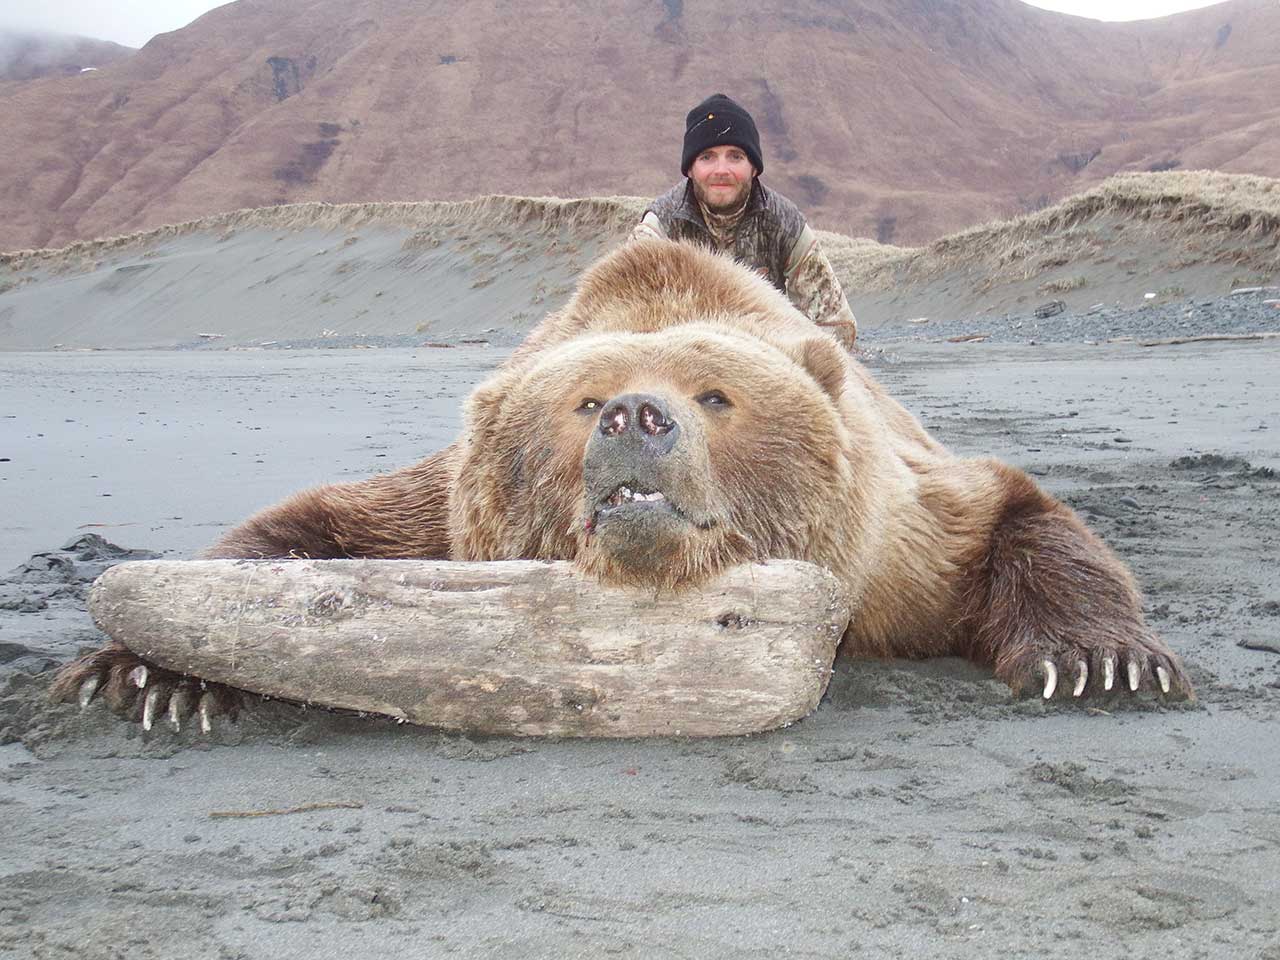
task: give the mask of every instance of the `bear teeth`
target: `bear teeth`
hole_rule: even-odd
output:
[[[617,506],[629,502],[652,502],[664,500],[665,496],[659,492],[642,493],[634,491],[625,485],[619,487],[610,497],[607,502],[611,506]]]

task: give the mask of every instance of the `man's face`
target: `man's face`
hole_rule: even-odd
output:
[[[743,203],[749,193],[755,170],[745,152],[738,147],[730,145],[723,145],[707,149],[697,156],[689,170],[689,176],[693,183],[695,195],[706,207],[715,212],[735,209]]]

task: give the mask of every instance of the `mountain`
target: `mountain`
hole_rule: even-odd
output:
[[[0,28],[0,81],[26,81],[47,76],[73,76],[97,70],[106,65],[129,56],[134,50],[116,43],[79,36]]]
[[[684,112],[709,92],[726,91],[752,110],[762,130],[767,181],[799,203],[817,227],[897,243],[919,243],[977,222],[1033,211],[1117,172],[1202,168],[1270,176],[1280,175],[1280,7],[1271,0],[1237,0],[1151,22],[1108,24],[1043,11],[1012,0],[772,0],[727,6],[669,0],[550,0],[534,5],[495,0],[242,0],[211,11],[184,29],[157,37],[132,56],[85,74],[0,85],[0,170],[0,249],[64,244],[242,208],[316,200],[348,202],[458,199],[492,193],[535,195],[657,194],[677,178]]]

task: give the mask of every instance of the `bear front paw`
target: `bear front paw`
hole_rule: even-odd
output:
[[[158,720],[166,720],[176,732],[194,715],[200,733],[211,733],[215,717],[224,716],[234,721],[241,707],[241,693],[233,688],[172,672],[147,663],[122,645],[111,644],[67,664],[59,670],[50,689],[50,698],[60,702],[77,702],[83,710],[98,696],[115,713],[133,722],[140,722],[144,730],[150,731]]]
[[[1033,643],[1009,656],[1001,657],[997,667],[997,676],[1006,681],[1016,693],[1039,693],[1044,700],[1056,698],[1067,699],[1127,692],[1133,694],[1146,691],[1174,699],[1194,699],[1193,687],[1177,655],[1152,636],[1129,643],[1120,642],[1102,645]]]

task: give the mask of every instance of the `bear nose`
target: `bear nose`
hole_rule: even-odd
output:
[[[629,394],[614,399],[606,404],[599,421],[599,432],[606,437],[636,437],[646,444],[655,443],[668,449],[674,442],[678,424],[671,416],[664,402],[658,397],[641,394]]]

